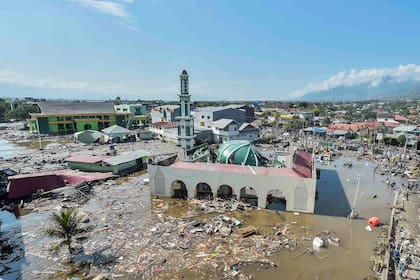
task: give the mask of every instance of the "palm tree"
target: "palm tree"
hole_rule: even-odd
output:
[[[71,259],[75,250],[72,246],[73,238],[77,236],[90,230],[90,227],[81,227],[81,216],[80,218],[75,210],[70,208],[68,209],[63,209],[58,213],[52,213],[52,220],[54,224],[54,228],[49,228],[46,232],[49,236],[61,238],[63,240],[55,246],[54,250],[56,251],[62,247],[67,246]]]

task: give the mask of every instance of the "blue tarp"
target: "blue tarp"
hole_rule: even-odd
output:
[[[315,130],[314,128],[314,133],[325,133],[326,132],[325,129],[317,128]]]

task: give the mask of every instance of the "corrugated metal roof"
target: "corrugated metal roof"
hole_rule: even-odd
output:
[[[229,125],[233,122],[237,124],[238,124],[235,120],[231,119],[221,119],[213,122],[213,126],[216,127],[223,129]]]
[[[110,157],[102,161],[110,165],[116,165],[128,162],[141,158],[148,156],[149,156],[149,153],[146,151],[142,150],[139,150],[131,152],[124,154],[123,154],[116,156]]]
[[[229,109],[239,109],[246,106],[247,105],[233,104],[229,104],[231,105],[221,106],[214,106],[202,107],[196,108],[196,111],[201,111],[212,112]]]
[[[131,131],[123,127],[117,125],[113,125],[111,126],[101,130],[103,132],[107,134],[116,133],[131,133]]]
[[[195,163],[179,161],[169,166],[175,168],[187,169],[198,170],[205,170],[210,171],[231,173],[250,174],[269,176],[279,176],[299,178],[305,178],[303,176],[292,169],[288,168],[282,168],[260,167],[251,167],[243,165],[226,164],[210,163]]]
[[[249,123],[244,123],[239,127],[239,131],[241,131],[247,128],[247,127],[251,127],[251,129],[259,130],[257,129],[259,128],[257,128],[253,125]]]
[[[67,162],[74,162],[91,163],[96,163],[108,158],[108,156],[72,156],[66,159]]]
[[[65,186],[66,184],[74,184],[82,182],[87,182],[107,179],[115,176],[110,172],[104,173],[84,172],[67,169],[62,170],[58,170],[33,174],[27,174],[12,176],[8,178],[10,183],[8,190],[8,198],[13,199],[28,196],[40,189],[46,191]]]
[[[15,176],[9,177],[8,194],[8,199],[14,199],[28,196],[42,188],[45,191],[65,186],[65,183],[62,177],[59,175],[52,174],[48,175],[37,175],[35,174],[30,177],[23,177]]]
[[[416,126],[412,125],[402,125],[397,127],[396,127],[392,130],[395,132],[409,132],[414,131],[418,128]]]
[[[116,113],[113,103],[101,102],[40,102],[36,104],[40,107],[41,114],[80,114],[88,113],[86,114],[95,113],[105,113],[103,114],[112,113]]]

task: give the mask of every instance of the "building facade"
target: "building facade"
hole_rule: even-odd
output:
[[[151,123],[171,122],[175,122],[177,117],[181,115],[180,105],[162,105],[164,106],[159,106],[152,109],[151,112]]]
[[[116,112],[112,103],[102,102],[41,102],[36,104],[40,107],[41,113],[37,113],[31,114],[31,119],[28,120],[30,132],[33,133],[59,135],[70,134],[86,130],[96,130],[98,131],[113,125],[120,125],[125,127],[130,113],[128,112]]]
[[[147,125],[149,119],[147,114],[148,114],[147,106],[144,104],[120,104],[118,105],[114,105],[115,111],[119,113],[125,113],[129,112],[130,113],[129,118],[129,122],[130,126],[138,127]]]
[[[288,168],[261,167],[257,166],[213,163],[176,162],[168,166],[148,165],[151,195],[187,198],[196,198],[205,197],[212,198],[217,197],[227,199],[234,198],[245,201],[251,196],[257,201],[256,205],[261,208],[266,208],[270,202],[272,196],[284,198],[286,211],[293,211],[309,213],[314,213],[316,190],[316,169],[311,155],[300,151],[289,156],[292,163]]]
[[[244,105],[226,105],[228,106],[216,107],[204,107],[195,109],[193,113],[194,119],[194,125],[196,130],[201,130],[212,129],[213,122],[223,119],[232,119],[236,121],[239,126],[246,122],[251,122],[255,119],[254,108]]]

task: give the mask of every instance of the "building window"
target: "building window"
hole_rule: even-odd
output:
[[[204,119],[204,116],[202,114],[201,118]]]
[[[58,130],[64,130],[64,124],[58,124]]]
[[[104,117],[105,120],[109,120],[109,116],[107,115],[105,116]]]
[[[207,116],[207,119],[210,119],[210,116]]]

